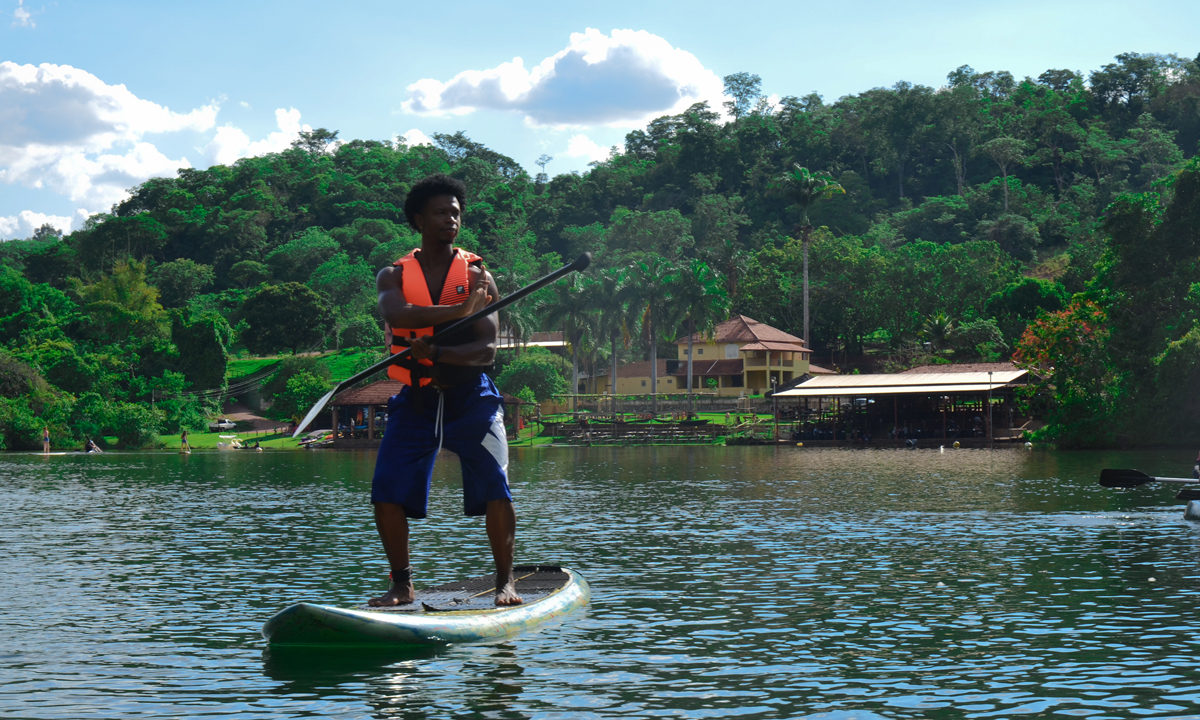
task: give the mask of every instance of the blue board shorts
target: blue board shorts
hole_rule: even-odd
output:
[[[387,424],[378,454],[372,486],[372,503],[394,503],[402,506],[407,518],[425,518],[433,468],[440,446],[459,455],[462,471],[465,515],[484,515],[488,501],[512,498],[507,481],[508,449],[503,419],[505,402],[489,377],[481,372],[478,379],[439,390],[431,386],[420,388],[405,387],[389,400]]]

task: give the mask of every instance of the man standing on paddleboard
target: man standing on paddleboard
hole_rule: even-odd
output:
[[[507,480],[508,450],[503,418],[504,401],[487,374],[494,360],[499,321],[493,313],[438,345],[424,340],[446,325],[472,314],[500,297],[495,284],[479,256],[455,247],[465,205],[465,185],[440,173],[419,181],[410,191],[403,207],[408,221],[421,235],[421,247],[380,271],[377,277],[378,305],[386,326],[386,345],[393,355],[410,346],[409,357],[390,366],[388,376],[405,384],[401,392],[389,399],[387,424],[379,452],[372,487],[375,520],[391,569],[391,588],[381,596],[368,601],[373,607],[412,603],[415,598],[409,552],[409,519],[425,518],[434,460],[442,447],[457,453],[462,466],[465,515],[484,515],[497,575],[495,602],[498,606],[521,604],[512,573],[516,518]]]

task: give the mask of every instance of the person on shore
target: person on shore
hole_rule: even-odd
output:
[[[188,433],[185,427],[181,432],[181,450],[188,452],[191,452],[190,444],[188,440]]]
[[[391,586],[385,594],[367,601],[372,607],[410,604],[415,598],[409,551],[409,519],[425,519],[433,465],[442,447],[459,455],[463,475],[464,513],[471,516],[483,515],[496,571],[495,605],[520,605],[512,569],[515,540],[516,517],[507,478],[508,460],[503,399],[487,374],[494,361],[498,324],[494,313],[436,345],[426,339],[448,324],[477,312],[499,297],[498,289],[479,256],[455,247],[467,198],[464,184],[441,173],[424,178],[412,187],[403,206],[408,221],[421,235],[421,247],[380,271],[377,277],[378,306],[385,323],[387,349],[394,354],[410,347],[409,356],[390,367],[388,375],[405,385],[388,403],[388,418],[374,473],[371,496],[376,524],[391,570]]]
[[[49,431],[48,426],[44,426],[42,442],[43,442],[43,454],[49,454],[51,445],[50,440],[50,435]]]

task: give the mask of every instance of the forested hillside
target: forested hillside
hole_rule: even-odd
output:
[[[435,136],[436,145],[411,147],[371,139],[342,142],[329,130],[305,133],[285,152],[145,182],[125,201],[65,238],[46,226],[34,238],[0,244],[1,433],[7,448],[34,447],[44,421],[59,439],[115,433],[129,446],[201,421],[206,408],[189,392],[222,387],[226,355],[241,351],[258,354],[380,344],[373,283],[374,271],[419,244],[400,210],[410,184],[432,172],[461,177],[470,191],[461,245],[483,254],[505,293],[587,249],[597,256],[592,271],[506,313],[503,324],[514,334],[566,328],[580,363],[603,366],[611,354],[639,360],[692,325],[703,327],[734,311],[803,336],[802,239],[810,235],[811,338],[819,364],[898,366],[919,362],[1017,357],[1041,378],[1029,402],[1052,421],[1047,434],[1069,444],[1200,439],[1200,404],[1179,396],[1178,387],[1196,385],[1200,330],[1200,165],[1200,64],[1170,56],[1126,54],[1087,75],[1051,69],[1032,79],[959,67],[939,89],[901,83],[828,102],[815,94],[767,102],[755,75],[728,76],[726,116],[703,104],[650,123],[586,173],[532,176],[511,159],[460,134]],[[808,170],[828,192],[806,195],[786,175]]]

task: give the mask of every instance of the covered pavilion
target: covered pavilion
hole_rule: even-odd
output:
[[[796,399],[797,435],[816,440],[845,440],[859,438],[902,440],[952,440],[982,438],[986,441],[1015,439],[1021,432],[1014,430],[1014,391],[1026,383],[1027,371],[1016,368],[1010,363],[980,363],[967,366],[927,366],[902,373],[816,376],[792,388],[774,393],[781,407],[786,409],[787,399]]]

